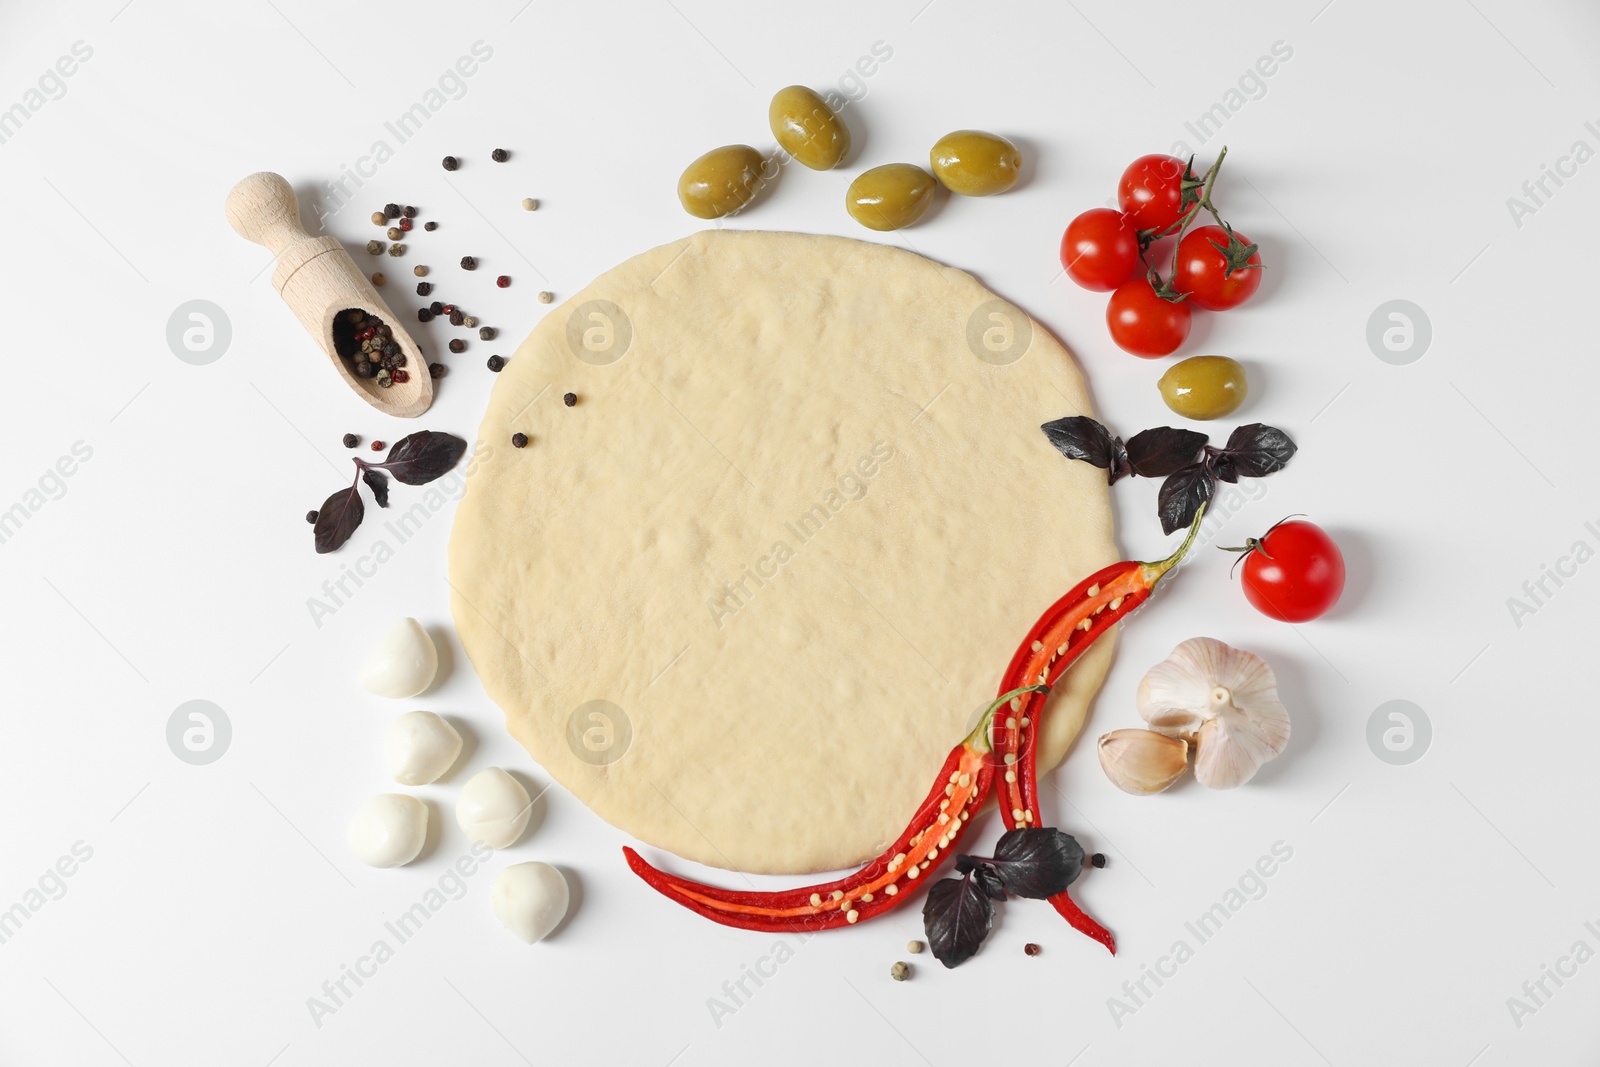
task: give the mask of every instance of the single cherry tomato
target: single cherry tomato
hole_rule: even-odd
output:
[[[1217,225],[1206,225],[1190,230],[1179,243],[1174,288],[1189,295],[1189,302],[1205,310],[1220,311],[1236,307],[1248,300],[1260,286],[1262,274],[1260,256],[1247,237],[1235,231],[1231,233]]]
[[[1062,240],[1060,252],[1062,264],[1068,274],[1078,285],[1093,291],[1111,291],[1135,276],[1140,270],[1137,228],[1120,212],[1107,208],[1094,208],[1080,214],[1069,223]]]
[[[1300,520],[1284,520],[1273,526],[1260,538],[1248,539],[1244,548],[1235,550],[1243,552],[1243,588],[1247,599],[1261,613],[1277,620],[1294,623],[1310,621],[1322,615],[1338,602],[1345,584],[1345,564],[1337,545],[1325,531],[1311,522]]]
[[[1152,154],[1137,158],[1123,173],[1118,183],[1118,204],[1139,230],[1162,230],[1176,222],[1185,210],[1182,181],[1186,168],[1184,161],[1170,155]]]
[[[1144,358],[1155,358],[1168,355],[1177,350],[1188,336],[1191,324],[1191,312],[1187,301],[1173,302],[1159,296],[1146,278],[1141,276],[1125,282],[1114,291],[1108,303],[1106,317],[1112,339],[1122,350]]]

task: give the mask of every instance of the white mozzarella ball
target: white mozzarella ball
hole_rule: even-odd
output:
[[[392,721],[386,733],[384,750],[387,770],[397,783],[415,786],[434,782],[454,764],[464,746],[461,736],[451,724],[434,712],[417,710],[406,713]]]
[[[502,768],[490,767],[478,773],[464,785],[456,803],[457,822],[470,841],[481,841],[491,848],[506,848],[521,836],[529,821],[532,806],[527,790]]]
[[[412,697],[423,692],[432,684],[438,668],[437,651],[430,637],[416,620],[408,617],[399,620],[386,631],[369,655],[360,670],[359,681],[364,688],[376,695],[399,699]]]
[[[494,914],[505,927],[522,940],[530,944],[538,942],[549,934],[563,919],[568,909],[570,896],[568,884],[559,870],[546,863],[531,861],[509,866],[500,872],[493,882],[491,894]]]
[[[387,868],[401,866],[413,860],[421,851],[425,843],[428,819],[428,807],[415,797],[402,794],[381,794],[368,800],[358,809],[349,826],[347,840],[352,851],[362,862],[374,867]]]

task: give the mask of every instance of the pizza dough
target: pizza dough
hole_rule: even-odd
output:
[[[801,873],[852,866],[876,854],[902,830],[945,758],[993,695],[1017,643],[1041,611],[1085,575],[1118,559],[1103,471],[1063,460],[1038,429],[1048,419],[1091,412],[1081,375],[1067,352],[1043,328],[962,273],[900,249],[846,239],[785,233],[707,231],[641,255],[608,272],[544,318],[508,363],[493,391],[449,544],[453,615],[463,646],[513,734],[548,772],[602,817],[644,842],[708,865],[750,872]],[[1062,760],[1109,665],[1111,643],[1100,641],[1052,694],[1041,741],[1042,771]]]

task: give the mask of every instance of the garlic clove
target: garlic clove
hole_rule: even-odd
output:
[[[490,767],[478,773],[463,786],[455,807],[458,824],[470,841],[481,841],[490,848],[499,849],[509,847],[521,836],[529,822],[532,804],[526,789],[502,768]]]
[[[399,620],[386,631],[363,664],[359,674],[360,685],[374,694],[397,699],[412,697],[425,691],[433,682],[438,666],[437,651],[430,637],[416,620],[408,617]]]
[[[1290,735],[1290,723],[1287,712],[1281,703],[1274,701],[1269,704],[1257,703],[1242,708],[1231,702],[1219,708],[1214,716],[1204,723],[1195,738],[1195,773],[1201,784],[1214,789],[1232,788],[1248,782],[1262,765],[1282,752],[1287,745]]]
[[[379,868],[397,867],[411,862],[421,851],[425,843],[428,819],[428,807],[415,797],[402,794],[382,794],[371,798],[358,809],[347,829],[347,841],[354,855],[365,864]]]
[[[1118,729],[1102,736],[1098,743],[1098,752],[1101,765],[1110,780],[1125,792],[1142,796],[1161,792],[1178,780],[1187,768],[1189,745],[1185,740],[1147,729]]]
[[[435,712],[418,710],[406,713],[393,720],[387,729],[384,748],[386,766],[392,778],[398,783],[415,786],[433,782],[447,772],[457,759],[463,747],[463,740],[454,727]]]
[[[529,861],[508,866],[495,877],[491,890],[491,901],[493,912],[503,925],[521,940],[533,945],[547,936],[564,918],[570,903],[569,885],[559,870],[543,862]]]

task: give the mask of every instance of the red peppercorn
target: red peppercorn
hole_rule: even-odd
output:
[[[1025,954],[1029,956],[1037,956],[1041,950],[1039,945],[1035,943],[1027,943],[1024,947]]]
[[[454,304],[443,304],[441,307],[441,313],[448,316],[458,310]]]
[[[401,218],[398,224],[398,228],[408,232],[412,230],[414,225],[411,218]]]
[[[371,450],[375,452],[381,451],[386,447],[384,442],[380,440],[374,440],[371,444]]]
[[[497,276],[496,285],[500,288],[507,288],[511,283],[510,277],[506,275]]]
[[[401,384],[409,381],[409,373],[402,369],[395,369],[391,371],[391,379],[394,383]]]

